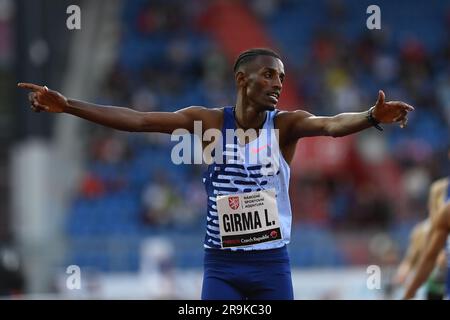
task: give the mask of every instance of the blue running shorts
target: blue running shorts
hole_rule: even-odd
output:
[[[293,292],[289,256],[286,246],[281,248],[266,250],[238,251],[211,249],[205,249],[204,264],[204,271],[202,292],[201,296],[202,300],[293,300]]]

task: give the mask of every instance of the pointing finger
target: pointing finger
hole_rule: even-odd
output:
[[[18,83],[18,87],[28,89],[35,91],[40,91],[44,90],[44,88],[40,86],[30,83]]]

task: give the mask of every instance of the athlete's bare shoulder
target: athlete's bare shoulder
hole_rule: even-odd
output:
[[[184,109],[178,110],[181,111],[187,111],[199,114],[210,116],[218,115],[222,113],[224,108],[222,107],[209,107],[193,105]]]
[[[177,111],[189,116],[193,121],[201,121],[203,130],[206,130],[212,128],[221,129],[223,120],[223,113],[224,107],[212,108],[201,106],[191,106],[187,108]]]
[[[210,115],[209,115],[211,118],[211,125],[209,128],[221,129],[223,124],[224,107],[217,107],[213,108],[210,108]]]

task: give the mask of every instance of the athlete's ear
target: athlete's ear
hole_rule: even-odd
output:
[[[238,87],[245,87],[247,83],[248,78],[247,77],[243,71],[238,71],[235,75],[235,80]]]

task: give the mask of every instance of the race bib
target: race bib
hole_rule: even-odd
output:
[[[222,248],[245,246],[282,239],[275,190],[270,189],[256,192],[216,196],[217,208],[219,219],[220,233]]]

